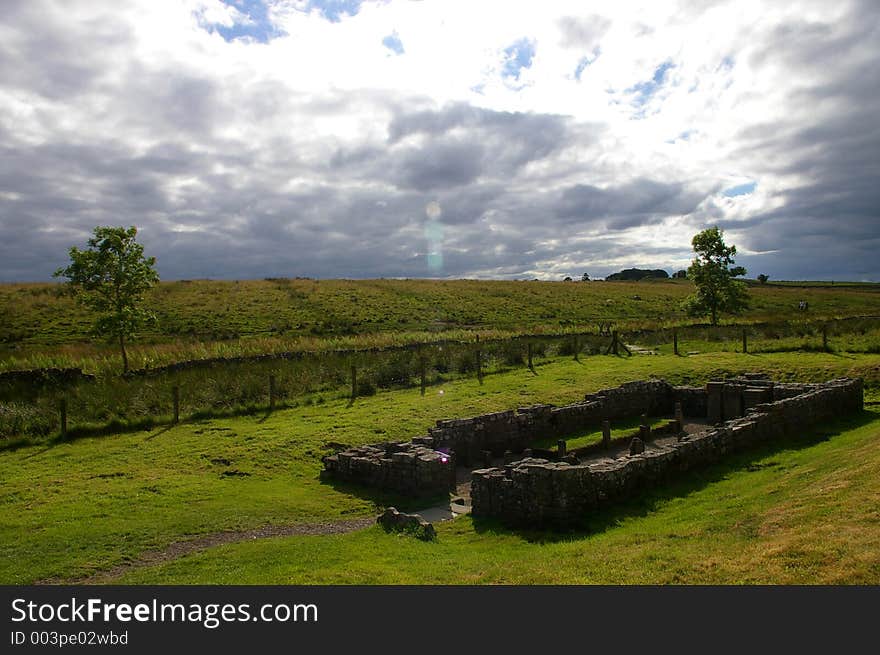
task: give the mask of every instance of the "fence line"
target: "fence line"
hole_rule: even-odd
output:
[[[243,391],[237,404],[221,405],[220,414],[244,407],[243,413],[275,409],[279,400],[296,397],[340,388],[346,376],[339,370],[344,359],[350,363],[351,402],[380,388],[418,385],[423,397],[429,384],[429,370],[435,373],[435,381],[446,381],[451,370],[464,377],[474,373],[481,384],[484,374],[523,366],[536,375],[534,356],[547,356],[548,349],[556,348],[556,356],[572,355],[577,361],[582,353],[630,353],[623,337],[616,329],[602,335],[604,324],[597,331],[515,336],[510,338],[483,340],[477,334],[474,341],[450,340],[377,349],[339,350],[320,353],[298,353],[297,362],[318,364],[320,369],[298,391],[290,392],[291,381],[298,370],[278,379],[277,371],[259,374],[245,372],[256,380],[261,375],[268,375],[250,391]],[[69,426],[72,408],[74,418],[93,422],[101,416],[115,413],[136,424],[180,422],[182,384],[175,374],[200,368],[186,361],[187,366],[165,367],[166,380],[174,386],[163,388],[152,381],[156,376],[129,376],[115,382],[83,376],[83,382],[63,371],[59,378],[74,388],[101,385],[118,387],[138,383],[144,393],[134,393],[114,408],[111,403],[96,406],[71,404],[71,400],[82,400],[42,379],[23,402],[6,398],[5,388],[0,384],[0,439],[15,433],[15,429],[3,425],[9,405],[21,405],[24,412],[48,414],[34,431],[28,431],[26,421],[21,422],[21,434],[65,435],[74,430]],[[680,342],[713,334],[716,339],[730,342],[742,339],[742,353],[761,345],[759,336],[768,330],[795,327],[794,334],[782,338],[801,338],[806,330],[817,340],[821,334],[822,350],[829,350],[836,336],[847,335],[839,328],[880,317],[851,317],[834,321],[788,322],[782,323],[674,326],[630,333],[637,340],[646,340],[668,346],[678,355]],[[214,415],[224,383],[241,376],[230,370],[225,378],[207,379],[216,386],[207,397],[192,388],[186,390],[191,399],[189,416]],[[290,359],[282,354],[243,358],[218,358],[209,361],[211,367],[236,364],[277,363]],[[0,383],[26,386],[27,376],[8,376],[5,380],[0,374]],[[40,399],[47,395],[54,399],[45,408]],[[354,361],[355,357],[361,358],[362,375]],[[395,355],[413,354],[390,361]],[[147,405],[146,410],[135,409],[139,404]],[[878,326],[862,327],[863,332]],[[364,363],[370,357],[378,361]],[[207,360],[195,360],[203,366]]]

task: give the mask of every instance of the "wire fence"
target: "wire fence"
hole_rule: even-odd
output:
[[[598,322],[592,330],[552,335],[526,335],[503,339],[451,340],[365,350],[339,350],[321,353],[304,352],[190,361],[120,376],[86,376],[70,370],[0,373],[0,447],[8,447],[31,440],[147,428],[179,421],[226,415],[257,413],[292,406],[320,404],[332,398],[348,397],[351,401],[392,388],[420,388],[423,395],[429,387],[465,377],[483,377],[517,368],[532,369],[550,357],[585,358],[598,355],[628,356],[649,353],[685,355],[711,351],[747,352],[823,351],[880,353],[880,317],[869,316],[826,321],[793,321],[715,326],[695,325],[617,332],[609,322]]]

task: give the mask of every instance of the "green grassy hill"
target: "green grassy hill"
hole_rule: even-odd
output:
[[[333,347],[390,345],[481,331],[485,336],[558,331],[568,329],[594,330],[599,321],[612,321],[629,329],[688,322],[678,305],[693,289],[687,280],[657,280],[641,282],[544,282],[401,280],[356,280],[275,279],[254,281],[165,281],[152,291],[147,302],[159,317],[156,326],[145,331],[131,353],[134,366],[227,354],[244,354]],[[90,315],[65,294],[59,284],[0,284],[0,368],[22,368],[55,365],[82,365],[96,358],[117,358],[114,346],[88,340]],[[786,321],[879,314],[880,285],[790,287],[770,284],[751,287],[752,307],[739,321]],[[811,310],[806,313],[796,310],[799,300],[808,300]]]

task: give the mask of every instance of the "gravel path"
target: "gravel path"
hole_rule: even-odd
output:
[[[74,579],[51,578],[37,582],[36,584],[100,584],[111,583],[129,571],[166,562],[219,545],[266,538],[284,536],[342,534],[366,528],[377,523],[374,516],[363,518],[328,522],[279,526],[270,526],[244,531],[226,531],[201,536],[194,539],[175,542],[162,550],[145,552],[135,560],[116,565],[109,569],[98,571],[83,577]]]

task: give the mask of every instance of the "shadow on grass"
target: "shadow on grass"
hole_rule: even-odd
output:
[[[790,437],[754,447],[731,455],[723,461],[684,473],[682,478],[668,481],[645,491],[639,495],[617,501],[612,505],[597,511],[572,527],[560,529],[540,529],[504,526],[499,520],[473,517],[474,530],[479,533],[514,534],[531,543],[551,543],[571,541],[594,535],[615,527],[628,518],[642,518],[657,510],[659,505],[670,500],[687,496],[740,471],[756,471],[763,467],[756,464],[759,460],[784,451],[805,449],[828,440],[838,433],[860,427],[880,418],[877,412],[863,411],[855,415],[818,426],[808,434],[795,437]]]
[[[377,515],[388,507],[394,507],[400,511],[408,513],[443,504],[449,502],[449,494],[441,494],[414,496],[405,496],[398,493],[379,490],[367,486],[345,481],[335,480],[331,478],[323,478],[319,477],[321,484],[326,485],[339,493],[354,496],[371,502],[376,509]]]
[[[173,423],[166,426],[152,434],[147,437],[144,441],[149,441],[169,431],[177,425]]]

